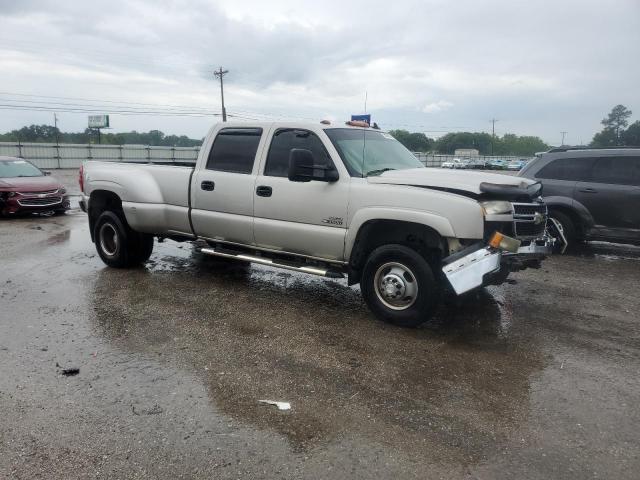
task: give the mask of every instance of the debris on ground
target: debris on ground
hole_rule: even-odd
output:
[[[152,408],[139,410],[137,411],[134,405],[132,405],[132,413],[135,415],[154,415],[159,414],[164,412],[163,408],[161,407],[157,404],[155,404]]]
[[[269,400],[258,400],[259,404],[260,403],[277,406],[278,409],[283,411],[290,410],[292,405],[288,402],[284,402]]]
[[[56,361],[56,368],[61,369],[61,374],[64,376],[74,376],[79,374],[80,370],[79,368],[62,368],[60,364]]]

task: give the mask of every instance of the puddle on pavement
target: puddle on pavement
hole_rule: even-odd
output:
[[[591,258],[600,259],[605,261],[628,260],[640,261],[640,246],[601,242],[589,242],[576,246],[578,247],[567,255],[585,258]]]
[[[147,268],[124,271],[104,268],[98,272],[91,298],[96,331],[114,345],[127,351],[162,355],[164,359],[193,369],[204,380],[213,403],[228,415],[259,428],[269,428],[286,435],[295,449],[304,450],[351,432],[416,453],[452,450],[469,458],[479,458],[484,450],[509,433],[527,414],[530,377],[544,366],[534,341],[522,350],[512,338],[513,324],[510,308],[499,287],[445,304],[435,318],[420,329],[402,329],[376,321],[367,310],[357,288],[347,287],[346,283],[263,267],[220,261],[196,253],[190,244],[160,243]],[[291,412],[277,412],[258,404],[259,398],[292,402]]]

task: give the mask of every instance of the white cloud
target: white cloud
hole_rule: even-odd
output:
[[[435,113],[451,108],[454,104],[445,100],[439,100],[439,101],[426,104],[422,109],[422,112],[427,113]]]
[[[382,127],[402,124],[411,130],[439,130],[457,126],[486,131],[489,118],[499,118],[499,131],[539,135],[552,142],[561,130],[588,139],[599,127],[599,121],[615,103],[623,103],[640,114],[640,93],[636,85],[640,66],[633,62],[640,39],[640,4],[635,0],[619,0],[608,4],[570,0],[564,2],[505,0],[472,1],[400,0],[391,4],[366,1],[242,0],[174,0],[168,1],[134,0],[60,1],[50,0],[0,1],[0,64],[3,92],[91,98],[115,101],[173,104],[219,110],[218,88],[211,71],[220,64],[231,71],[225,81],[227,111],[311,118],[345,118],[364,109],[364,96],[367,91],[368,109]],[[201,136],[211,119],[132,117],[114,118],[115,128],[142,130],[161,127],[169,132]],[[20,127],[29,117],[23,112],[2,111],[0,131]],[[81,114],[64,113],[66,128],[84,128],[87,119]],[[33,113],[33,121],[41,121],[42,115]]]

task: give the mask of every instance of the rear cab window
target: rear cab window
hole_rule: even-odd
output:
[[[218,132],[211,149],[207,160],[206,169],[211,170],[243,174],[251,174],[256,157],[258,146],[263,132],[262,128],[224,128]]]

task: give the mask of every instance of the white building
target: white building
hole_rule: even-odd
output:
[[[479,150],[475,149],[456,149],[454,153],[455,157],[466,157],[479,156]]]

